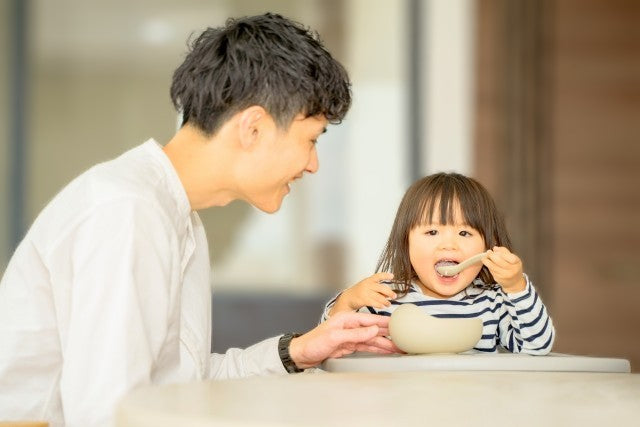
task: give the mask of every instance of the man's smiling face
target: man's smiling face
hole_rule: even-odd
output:
[[[246,201],[265,212],[272,213],[280,209],[283,200],[290,190],[290,183],[303,177],[304,173],[315,173],[319,168],[316,144],[318,137],[325,132],[328,121],[323,115],[306,117],[300,114],[293,119],[288,129],[284,130],[278,128],[274,122],[264,133],[259,144],[254,153],[257,161],[253,162],[254,168],[251,172],[252,176],[245,190]]]

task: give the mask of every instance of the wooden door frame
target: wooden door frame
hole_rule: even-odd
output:
[[[526,271],[534,281],[541,294],[551,294],[552,265],[551,200],[553,160],[550,142],[552,73],[552,14],[551,0],[529,1],[494,0],[479,0],[477,4],[476,25],[476,82],[475,175],[493,194],[499,207],[503,211],[516,253],[523,259]],[[547,296],[545,302],[553,304]]]

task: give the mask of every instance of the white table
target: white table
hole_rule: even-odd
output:
[[[627,373],[488,371],[431,371],[330,373],[319,370],[311,373],[273,377],[256,377],[236,380],[212,381],[141,388],[128,395],[120,404],[117,415],[117,427],[212,426],[390,426],[489,425],[493,426],[602,425],[613,426],[640,425],[640,375]]]

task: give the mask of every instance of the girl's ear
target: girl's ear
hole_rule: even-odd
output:
[[[263,134],[266,130],[265,127],[270,118],[270,117],[264,108],[260,106],[254,105],[240,112],[239,125],[239,134],[241,147],[247,149],[251,149],[256,146]]]

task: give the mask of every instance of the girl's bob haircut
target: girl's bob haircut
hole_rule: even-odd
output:
[[[387,242],[376,267],[376,272],[388,271],[394,274],[394,280],[401,294],[406,294],[410,288],[410,282],[418,276],[410,263],[409,248],[409,232],[417,226],[431,223],[432,219],[444,225],[450,225],[454,223],[456,211],[459,207],[463,221],[482,235],[486,250],[495,246],[502,246],[512,250],[511,242],[502,216],[498,210],[493,199],[487,190],[475,179],[456,173],[438,173],[424,177],[412,184],[406,192],[400,204]],[[484,265],[477,277],[486,285],[493,285],[495,281],[488,269]]]

